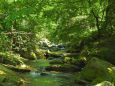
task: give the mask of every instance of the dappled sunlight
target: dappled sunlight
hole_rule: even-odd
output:
[[[29,84],[30,82],[25,80],[21,78],[20,82],[21,81],[25,86],[25,84]]]
[[[110,73],[115,72],[115,67],[109,67],[111,68],[107,68],[107,69]]]
[[[0,86],[107,86],[105,85],[111,86],[115,86],[115,14],[114,16],[115,10],[115,0],[0,0]]]
[[[0,70],[0,75],[2,75],[6,74],[4,71]]]
[[[63,72],[54,71],[50,71],[50,73],[61,73]]]
[[[114,86],[114,84],[108,81],[104,81],[100,83],[96,85],[93,86]]]
[[[110,73],[114,71],[110,68],[107,68]]]

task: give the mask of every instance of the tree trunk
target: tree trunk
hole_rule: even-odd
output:
[[[92,7],[91,2],[92,1],[88,0],[89,5],[91,8],[91,12],[93,15],[95,19],[96,23],[96,25],[98,33],[98,38],[100,41],[101,35],[101,31],[99,22],[98,15],[96,15]]]
[[[98,31],[98,39],[102,38],[101,37],[101,30],[99,25],[99,21],[98,16],[96,16],[92,8],[92,11],[91,11],[94,17],[96,22],[96,26]]]

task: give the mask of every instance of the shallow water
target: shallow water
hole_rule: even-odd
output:
[[[51,72],[46,71],[45,68],[45,67],[50,65],[49,62],[49,60],[38,60],[35,62],[33,62],[32,66],[37,68],[39,71],[38,72],[32,71],[28,74],[26,74],[26,77],[28,77],[30,81],[31,82],[22,86],[78,86],[76,85],[75,85],[74,81],[75,77],[74,74],[68,73],[63,73],[59,72],[61,73],[55,71]],[[43,76],[42,76],[41,73],[43,73],[48,74]]]

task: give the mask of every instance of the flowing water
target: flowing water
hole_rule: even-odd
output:
[[[28,77],[30,81],[31,82],[22,86],[77,86],[74,82],[75,78],[74,74],[68,73],[57,72],[55,71],[49,72],[45,70],[46,65],[47,66],[50,66],[49,61],[50,60],[37,60],[37,61],[32,63],[31,65],[39,70],[37,71],[39,72],[32,71],[28,74],[25,74],[27,78]]]

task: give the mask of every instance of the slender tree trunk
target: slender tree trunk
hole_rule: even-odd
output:
[[[93,10],[91,11],[94,17],[96,22],[96,26],[98,31],[98,37],[100,40],[101,36],[101,29],[100,28],[98,16],[96,16]]]
[[[98,38],[100,41],[101,35],[101,30],[99,22],[98,15],[96,15],[92,7],[91,2],[92,1],[88,0],[89,5],[91,8],[91,13],[92,13],[94,17],[96,22],[96,26],[98,31]]]

